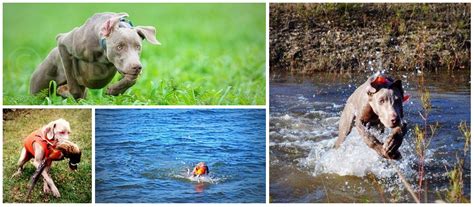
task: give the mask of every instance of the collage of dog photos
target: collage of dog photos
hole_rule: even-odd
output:
[[[110,206],[206,206],[210,205],[241,206],[360,204],[453,204],[468,206],[471,202],[471,39],[471,1],[417,2],[323,2],[319,1],[297,2],[273,0],[218,2],[170,1],[116,2],[13,1],[2,0],[2,125],[2,196],[4,206],[33,205]]]

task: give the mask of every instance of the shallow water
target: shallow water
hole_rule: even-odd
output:
[[[403,159],[392,164],[381,158],[363,143],[354,129],[341,147],[337,150],[332,147],[337,137],[339,117],[347,97],[372,74],[342,74],[318,73],[310,77],[287,74],[273,74],[270,83],[270,202],[414,202],[403,186],[393,165],[397,166],[416,190],[417,161],[414,151],[414,140],[413,127],[417,124],[423,124],[419,114],[421,107],[417,90],[420,76],[412,73],[400,73],[391,75],[402,79],[406,93],[411,95],[410,100],[404,104],[405,117],[410,129],[400,149]],[[468,71],[450,75],[446,73],[438,74],[433,73],[425,74],[426,84],[431,93],[433,109],[429,118],[430,122],[438,121],[441,127],[433,139],[427,153],[426,166],[428,188],[427,201],[432,202],[445,197],[449,182],[446,177],[446,169],[452,169],[456,159],[456,153],[460,155],[464,143],[458,129],[459,121],[466,120],[470,126],[470,73]],[[470,196],[470,154],[466,161],[464,193]]]
[[[215,110],[157,109],[132,109],[122,110],[96,109],[96,202],[101,203],[105,202],[120,203],[138,202],[145,203],[171,202],[186,203],[198,202],[202,203],[227,202],[265,202],[265,110],[231,110],[227,109]],[[204,161],[208,164],[210,172],[204,183],[188,178],[188,173],[199,161]]]

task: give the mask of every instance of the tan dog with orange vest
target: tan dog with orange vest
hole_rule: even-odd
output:
[[[193,177],[197,176],[198,177],[202,176],[203,175],[207,175],[209,173],[209,169],[205,162],[201,162],[199,163],[198,163],[195,167],[192,172]]]
[[[39,174],[43,175],[44,182],[43,191],[46,193],[51,193],[56,197],[60,197],[60,194],[49,173],[52,161],[64,159],[66,157],[70,159],[69,164],[70,169],[75,170],[77,169],[77,164],[79,163],[81,154],[80,149],[74,143],[67,141],[71,132],[69,122],[63,119],[59,119],[48,123],[48,124],[33,132],[24,139],[20,157],[18,164],[18,171],[11,177],[16,177],[22,173],[24,164],[34,157],[33,164],[37,169],[36,176],[33,176],[29,192],[30,193]]]

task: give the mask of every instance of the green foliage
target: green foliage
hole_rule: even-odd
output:
[[[69,170],[68,161],[55,161],[51,169],[50,173],[56,186],[61,194],[61,198],[55,198],[51,195],[45,195],[43,192],[43,182],[41,178],[39,180],[31,194],[31,202],[38,203],[90,203],[92,196],[91,192],[92,186],[92,150],[91,109],[39,109],[19,110],[8,110],[4,111],[3,143],[3,201],[6,203],[26,202],[27,191],[30,179],[35,170],[31,162],[25,163],[23,175],[12,179],[11,177],[17,169],[17,162],[19,158],[23,139],[35,130],[48,123],[59,118],[63,118],[70,122],[72,132],[70,136],[70,140],[78,145],[82,151],[82,156],[77,171],[73,172]]]
[[[423,121],[422,126],[416,124],[414,129],[415,137],[415,150],[418,160],[418,168],[417,172],[418,176],[418,198],[416,199],[422,200],[422,193],[424,190],[424,201],[427,202],[427,197],[426,192],[428,191],[427,186],[425,179],[426,174],[425,171],[425,166],[426,152],[433,138],[440,127],[439,123],[431,124],[429,122],[429,116],[432,108],[430,92],[429,91],[425,84],[425,77],[421,76],[419,80],[419,86],[418,90],[420,95],[421,95],[420,99],[422,108],[422,112],[420,112],[420,116]]]
[[[449,191],[448,191],[446,200],[450,202],[463,203],[470,203],[469,198],[464,196],[464,189],[463,172],[465,160],[468,153],[470,147],[470,143],[471,133],[469,128],[467,125],[466,120],[460,123],[458,128],[462,135],[463,140],[464,138],[463,157],[461,158],[457,157],[457,162],[452,170],[447,173],[450,183]]]
[[[245,105],[264,105],[266,89],[265,72],[265,4],[60,4],[22,4],[4,4],[4,52],[3,56],[4,86],[4,101],[5,105],[30,104],[91,104],[110,105],[115,104],[138,105]],[[34,97],[29,94],[29,79],[34,70],[56,44],[55,39],[57,34],[67,32],[73,28],[82,24],[95,13],[104,11],[117,12],[127,12],[135,25],[151,25],[157,27],[157,38],[163,45],[157,46],[144,42],[141,59],[144,69],[136,84],[123,95],[115,97],[105,95],[105,89],[89,90],[87,99],[78,101],[60,98],[55,95]],[[117,75],[112,82],[118,81],[119,75]]]

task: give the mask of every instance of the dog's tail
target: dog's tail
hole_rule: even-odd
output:
[[[27,197],[27,200],[31,199],[30,198],[31,193],[39,178],[41,174],[44,170],[48,163],[49,162],[51,162],[52,161],[48,159],[44,159],[39,165],[37,169],[31,178],[29,185]]]

